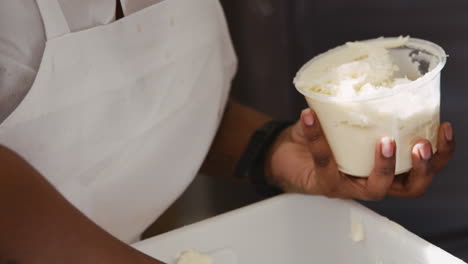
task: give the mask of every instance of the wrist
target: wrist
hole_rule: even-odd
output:
[[[291,128],[290,126],[282,130],[276,137],[266,152],[263,163],[263,171],[266,182],[270,184],[274,185],[284,190],[285,188],[284,184],[282,184],[281,177],[281,172],[275,166],[276,162],[275,161],[275,155],[281,144],[285,142],[285,141]]]
[[[266,196],[271,196],[283,192],[274,183],[271,162],[271,156],[277,144],[278,140],[282,133],[292,122],[280,121],[271,121],[266,123],[255,131],[250,140],[236,168],[236,174],[238,177],[247,178],[255,185],[257,192],[258,192]]]

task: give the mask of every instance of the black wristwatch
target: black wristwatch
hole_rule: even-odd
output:
[[[268,183],[264,174],[264,164],[266,155],[271,145],[279,134],[287,127],[293,124],[294,122],[273,120],[267,123],[255,131],[251,137],[248,145],[238,163],[236,169],[236,176],[240,178],[247,178],[253,183],[258,193],[264,196],[269,197],[277,195],[283,192],[280,188]]]

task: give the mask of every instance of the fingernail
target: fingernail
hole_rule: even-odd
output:
[[[426,144],[422,143],[420,143],[415,146],[415,150],[417,151],[420,158],[426,161],[427,161],[431,158],[432,154],[430,147]]]
[[[314,122],[314,119],[310,109],[309,108],[304,110],[303,111],[304,119],[304,123],[308,126],[313,126]]]
[[[452,141],[453,139],[453,130],[451,124],[449,124],[451,123],[447,124],[444,128],[445,137],[447,141]]]
[[[382,154],[385,158],[389,158],[393,157],[394,153],[394,151],[393,140],[389,137],[385,137],[381,139],[381,150]]]

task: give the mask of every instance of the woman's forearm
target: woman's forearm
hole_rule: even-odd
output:
[[[214,140],[209,153],[202,167],[201,172],[209,175],[225,177],[232,177],[237,163],[240,158],[252,135],[255,131],[257,129],[265,123],[271,120],[269,116],[246,106],[240,104],[231,99],[228,102],[224,116],[217,134]]]
[[[125,263],[161,263],[137,251],[108,234],[92,222],[66,200],[34,169],[16,154],[5,148],[0,146],[0,208],[1,212],[0,223],[0,264],[15,263],[26,263],[30,264],[39,263],[66,263],[70,264],[77,263],[83,264],[88,263],[110,263],[114,264]]]

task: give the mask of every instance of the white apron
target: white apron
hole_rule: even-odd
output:
[[[166,0],[110,24],[75,33],[70,32],[57,0],[37,0],[43,18],[48,39],[41,64],[33,86],[16,110],[0,125],[0,143],[16,151],[37,169],[73,204],[96,223],[121,240],[131,242],[137,240],[142,231],[164,211],[181,193],[191,181],[202,163],[219,124],[236,64],[222,9],[217,0]]]

